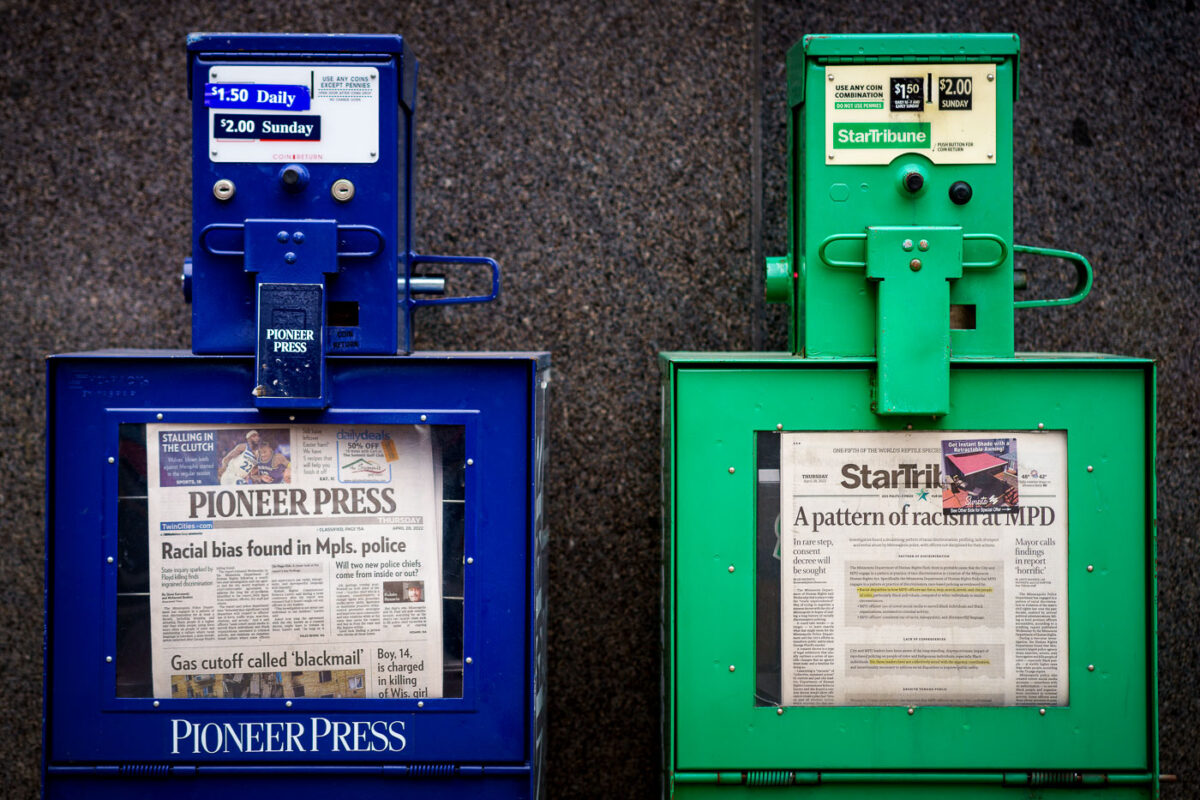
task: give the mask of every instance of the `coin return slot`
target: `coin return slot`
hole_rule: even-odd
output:
[[[952,304],[950,307],[950,328],[953,330],[976,330],[976,305],[972,304]]]
[[[357,301],[329,301],[327,305],[327,325],[333,327],[354,327],[359,325],[359,305]]]

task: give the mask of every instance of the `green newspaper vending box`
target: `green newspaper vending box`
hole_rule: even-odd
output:
[[[1158,796],[1154,566],[1154,373],[1151,361],[1106,355],[1014,353],[1014,308],[1075,303],[1091,288],[1091,268],[1081,255],[1013,243],[1012,105],[1017,95],[1018,37],[979,35],[808,36],[788,53],[790,253],[767,264],[767,299],[791,305],[791,353],[666,353],[661,356],[664,415],[664,791],[677,798],[988,798],[1144,798]],[[1075,264],[1079,282],[1071,297],[1014,302],[1032,255],[1066,259]]]

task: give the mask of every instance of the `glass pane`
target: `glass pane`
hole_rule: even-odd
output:
[[[117,527],[117,696],[192,698],[302,697],[307,698],[389,698],[462,697],[463,563],[465,524],[465,431],[463,426],[391,425],[288,425],[122,424]]]

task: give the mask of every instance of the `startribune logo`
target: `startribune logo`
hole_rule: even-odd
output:
[[[930,123],[835,123],[833,129],[834,149],[889,149],[893,148],[930,149]]]

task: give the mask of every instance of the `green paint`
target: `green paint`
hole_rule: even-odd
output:
[[[1109,797],[1152,797],[1147,775],[1157,774],[1155,674],[1151,652],[1154,612],[1150,526],[1153,487],[1151,362],[1133,359],[1054,355],[950,363],[950,403],[946,415],[921,419],[880,417],[869,408],[874,359],[814,360],[779,354],[671,354],[662,356],[666,418],[664,461],[669,484],[664,512],[668,770],[690,773],[766,770],[815,770],[837,772],[919,772],[926,783],[962,780],[962,771],[1029,773],[1036,770],[1084,770],[1137,784]],[[901,707],[792,707],[779,716],[775,708],[755,706],[755,431],[789,430],[905,431],[909,421],[918,430],[1066,430],[1068,445],[1068,513],[1069,705],[1040,715],[1037,708],[921,707],[911,716]],[[832,795],[830,783],[850,778],[831,775],[821,780],[821,797],[988,797],[983,786],[958,793],[896,794],[899,778],[879,774],[877,788],[857,784]],[[1038,788],[1041,797],[1056,797],[1059,791],[1083,792]],[[708,797],[679,790],[677,797]]]

